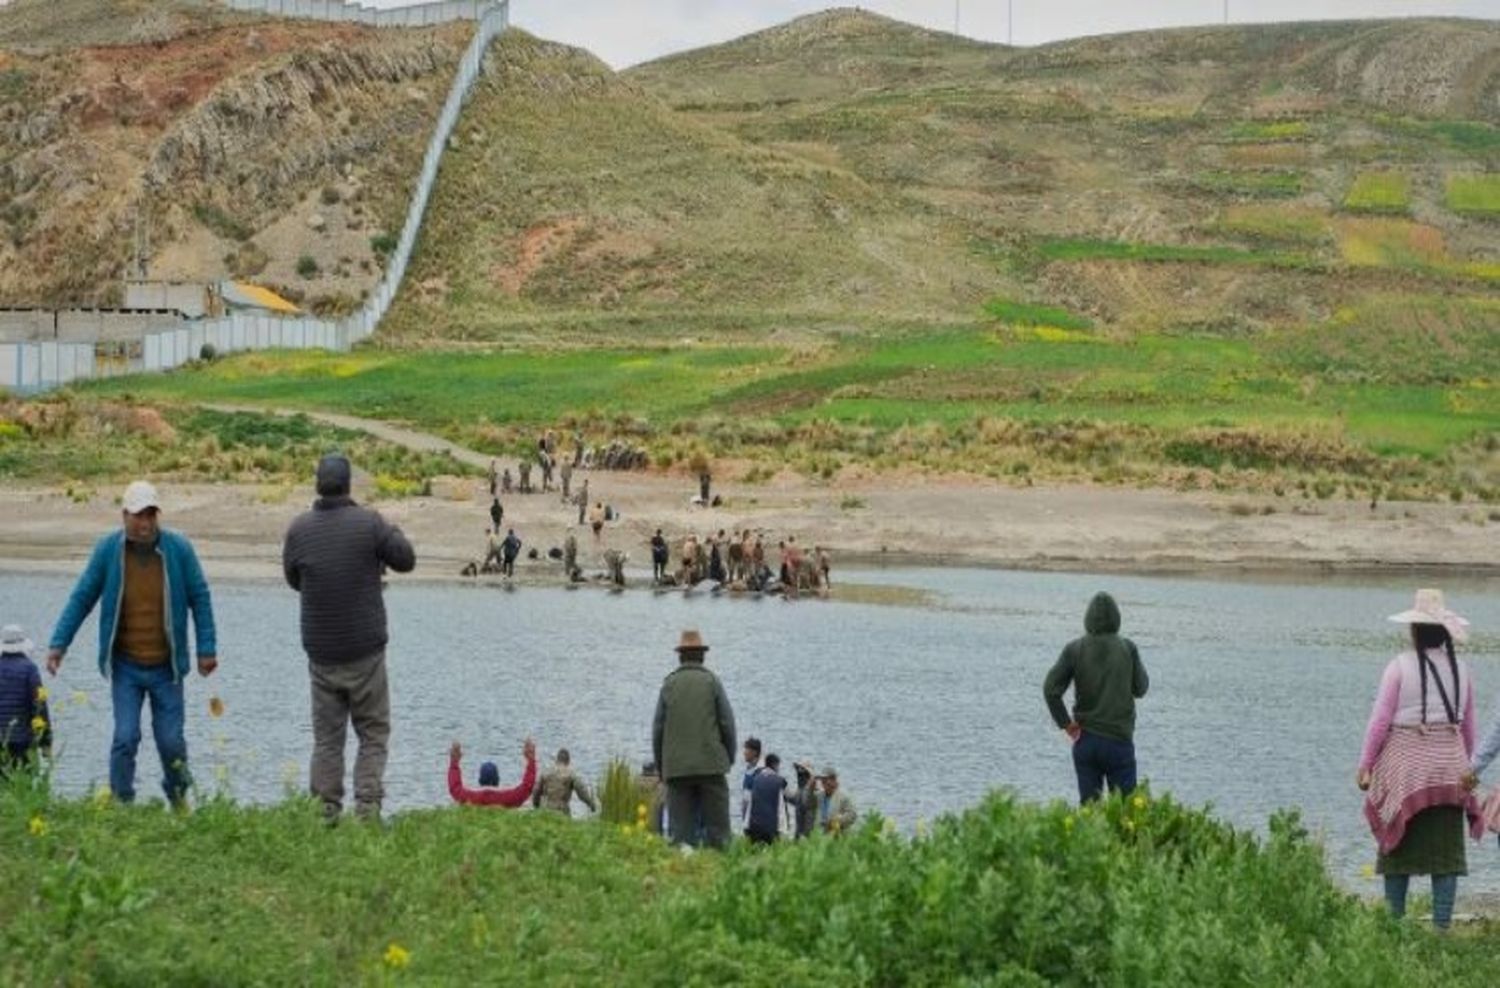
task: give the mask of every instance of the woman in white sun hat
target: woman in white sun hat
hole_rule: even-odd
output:
[[[1431,875],[1433,894],[1433,924],[1445,930],[1451,921],[1459,875],[1467,874],[1463,831],[1466,820],[1475,839],[1482,833],[1470,762],[1475,744],[1474,689],[1468,664],[1456,656],[1453,644],[1467,641],[1468,622],[1445,606],[1441,590],[1418,590],[1413,607],[1388,619],[1409,626],[1412,647],[1387,664],[1370,718],[1357,775],[1358,786],[1367,792],[1364,813],[1378,844],[1377,872],[1384,876],[1386,899],[1395,917],[1403,917],[1411,875]]]

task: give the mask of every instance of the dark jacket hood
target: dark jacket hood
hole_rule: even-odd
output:
[[[1084,622],[1087,633],[1094,635],[1118,633],[1121,623],[1119,608],[1111,595],[1105,592],[1099,592],[1092,599],[1087,609]]]

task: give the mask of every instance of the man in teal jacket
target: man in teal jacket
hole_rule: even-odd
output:
[[[153,733],[163,769],[164,793],[173,805],[181,804],[192,781],[188,772],[183,681],[191,669],[187,630],[190,611],[196,634],[198,672],[206,677],[217,669],[216,634],[208,585],[189,539],[159,526],[160,501],[154,486],[142,480],[129,485],[122,500],[123,527],[99,539],[52,633],[47,660],[48,673],[55,676],[81,624],[100,601],[98,669],[112,684],[114,732],[110,758],[110,784],[114,797],[125,803],[134,800],[136,757],[141,737],[141,708],[147,697],[151,701]]]
[[[1117,633],[1122,622],[1117,604],[1109,594],[1100,592],[1090,601],[1085,618],[1086,635],[1067,644],[1044,681],[1044,696],[1055,723],[1070,737],[1081,802],[1086,803],[1100,798],[1107,780],[1112,791],[1127,795],[1136,787],[1137,765],[1133,740],[1136,716],[1135,701],[1145,696],[1150,682],[1135,644]],[[1071,717],[1062,699],[1070,684],[1075,692]]]
[[[732,709],[719,678],[702,664],[708,648],[697,631],[683,631],[678,649],[680,665],[662,683],[653,725],[653,753],[665,782],[669,830],[672,843],[724,848],[730,839],[729,791],[726,776],[734,759],[736,732]]]

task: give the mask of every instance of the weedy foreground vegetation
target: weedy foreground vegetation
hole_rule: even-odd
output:
[[[227,984],[572,983],[800,985],[1116,985],[1120,984],[1489,985],[1500,958],[1500,938],[1487,926],[1439,938],[1333,886],[1319,849],[1291,814],[1277,814],[1264,838],[1234,830],[1206,813],[1143,794],[1088,810],[1027,804],[996,792],[972,809],[902,835],[877,817],[852,833],[759,851],[740,845],[725,855],[681,855],[640,827],[464,807],[399,813],[382,828],[350,823],[329,830],[307,801],[255,808],[209,798],[190,814],[50,797],[44,784],[9,784],[0,802],[0,974],[6,984]]]

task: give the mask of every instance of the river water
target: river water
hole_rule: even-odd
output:
[[[1384,617],[1409,606],[1417,580],[1404,578],[1211,579],[945,569],[875,569],[834,574],[859,586],[924,590],[925,597],[878,590],[895,603],[730,598],[691,594],[394,583],[386,595],[393,637],[389,651],[395,726],[387,779],[388,809],[444,804],[447,746],[461,739],[470,781],[480,760],[495,759],[507,785],[520,774],[520,741],[532,734],[544,755],[565,744],[590,778],[615,754],[637,764],[649,757],[650,723],[659,681],[676,663],[672,648],[682,627],[701,628],[735,709],[742,737],[753,732],[782,757],[835,765],[860,808],[879,809],[903,826],[972,805],[991,787],[1006,786],[1035,801],[1076,797],[1068,748],[1045,711],[1039,683],[1064,642],[1080,633],[1083,609],[1098,588],[1113,591],[1151,674],[1151,692],[1139,707],[1138,752],[1142,776],[1191,805],[1208,804],[1235,824],[1261,829],[1273,809],[1295,805],[1325,842],[1334,874],[1358,891],[1376,891],[1360,870],[1374,855],[1352,779],[1370,702],[1384,664],[1400,647],[1402,630]],[[298,645],[296,596],[279,583],[216,583],[222,669],[212,680],[190,683],[188,735],[198,783],[249,801],[273,800],[304,783],[310,735],[305,661]],[[97,631],[91,618],[53,687],[61,790],[81,794],[107,779],[109,692],[93,661]],[[1482,731],[1492,720],[1500,690],[1500,579],[1445,580],[1450,606],[1469,616],[1478,632],[1466,653],[1475,671]],[[0,617],[44,638],[71,587],[64,577],[0,574]],[[1500,851],[1491,842],[1471,849],[1469,890],[1500,893]],[[148,728],[140,759],[140,792],[155,795],[160,775]],[[224,716],[209,717],[208,697],[222,697]]]

